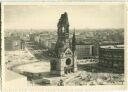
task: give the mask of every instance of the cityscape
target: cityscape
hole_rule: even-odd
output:
[[[67,11],[60,14],[56,29],[32,29],[34,28],[28,29],[5,29],[4,43],[5,53],[5,64],[6,70],[5,77],[7,85],[11,84],[16,86],[18,81],[22,82],[18,85],[25,85],[36,86],[34,85],[43,86],[84,86],[91,85],[89,86],[100,85],[123,85],[125,81],[124,80],[124,28],[84,28],[81,29],[77,28],[70,28],[70,22],[68,17],[70,16]]]

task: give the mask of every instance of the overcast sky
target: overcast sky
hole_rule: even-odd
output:
[[[75,29],[94,28],[123,28],[124,24],[124,16],[123,5],[80,5],[82,6],[76,5],[71,5],[69,6],[65,5],[58,6],[60,5],[50,5],[52,6],[44,5],[5,5],[4,10],[4,23],[5,29],[57,29],[57,24],[61,14],[67,11],[69,20],[70,28],[71,29],[75,28]]]

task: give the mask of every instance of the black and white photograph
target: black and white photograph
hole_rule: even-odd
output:
[[[27,86],[80,86],[86,86],[109,85],[125,85],[125,71],[124,62],[125,64],[124,55],[124,28],[125,30],[124,4],[119,3],[117,4],[76,4],[72,5],[66,4],[61,5],[57,4],[47,5],[48,4],[30,5],[21,4],[17,5],[16,4],[8,5],[10,4],[4,5],[4,56],[5,62],[4,60],[5,83],[6,87]]]

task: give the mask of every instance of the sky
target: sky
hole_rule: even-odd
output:
[[[92,29],[97,28],[95,29],[110,28],[124,28],[124,9],[123,5],[69,5],[46,5],[5,5],[4,8],[4,25],[5,29],[57,29],[57,24],[60,17],[62,13],[67,12],[70,26],[70,29],[83,29],[88,28]]]

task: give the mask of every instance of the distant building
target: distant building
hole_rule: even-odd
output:
[[[37,34],[34,38],[34,41],[38,44],[40,40],[39,34],[38,36]]]
[[[79,42],[84,40],[83,36],[79,35],[76,35],[76,41]]]
[[[24,40],[20,40],[20,42],[21,48],[19,49],[24,50],[25,49],[26,43]]]
[[[77,58],[80,59],[89,59],[93,57],[93,45],[79,44],[77,45],[76,46]]]
[[[35,37],[34,33],[32,34],[33,33],[29,34],[30,40],[32,43],[34,40],[34,35]]]
[[[30,41],[34,42],[36,44],[41,48],[54,48],[52,47],[54,42],[55,44],[57,40],[56,36],[55,38],[51,36],[47,33],[42,34],[44,33],[40,34],[31,34],[30,37]]]
[[[11,51],[15,50],[24,49],[25,47],[25,42],[18,37],[6,37],[4,43],[5,41],[4,45],[5,43],[5,51]]]
[[[55,48],[54,44],[55,45],[55,43],[56,43],[57,39],[54,38],[49,38],[48,37],[46,38],[42,36],[40,37],[40,39],[39,39],[39,45],[41,48]],[[54,46],[54,47],[53,46]]]
[[[122,45],[108,45],[106,46],[101,46],[99,50],[99,63],[101,67],[108,69],[111,71],[116,72],[124,72],[124,46]]]

